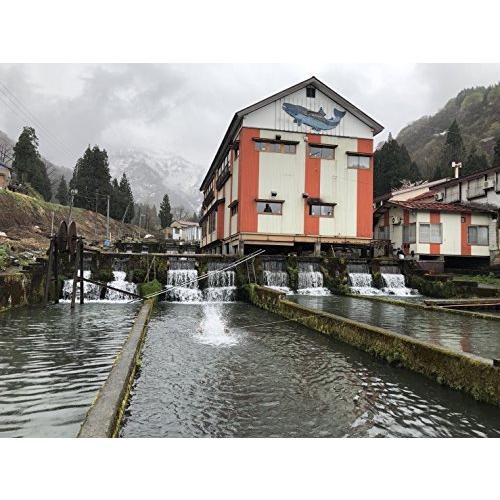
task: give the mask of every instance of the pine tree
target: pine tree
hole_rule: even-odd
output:
[[[28,183],[37,191],[42,195],[45,200],[49,201],[52,196],[52,189],[45,165],[38,151],[38,140],[34,128],[30,127],[24,127],[16,144],[13,149],[14,153],[13,169],[16,175],[18,180],[21,184]]]
[[[76,207],[84,208],[90,210],[95,210],[95,203],[96,193],[99,193],[98,212],[105,215],[107,210],[107,205],[103,200],[103,196],[111,195],[112,191],[111,178],[109,170],[108,156],[106,150],[100,150],[99,146],[94,146],[91,150],[89,146],[82,157],[78,159],[74,171],[73,176],[70,182],[70,188],[79,190],[74,202]]]
[[[64,176],[62,176],[58,185],[56,196],[56,199],[60,205],[68,205],[68,197],[69,199],[68,191],[68,187]]]
[[[169,199],[168,194],[165,194],[162,201],[158,215],[160,219],[161,228],[165,228],[169,226],[172,222],[172,216],[170,203]]]
[[[119,191],[121,199],[121,203],[120,208],[123,208],[121,218],[125,217],[124,221],[128,223],[133,219],[134,215],[134,199],[131,187],[129,182],[124,171],[119,186]]]
[[[461,175],[466,175],[483,170],[487,169],[489,166],[488,159],[484,153],[479,153],[475,145],[471,149],[465,161],[461,170]]]
[[[441,153],[439,165],[435,168],[434,179],[438,179],[452,176],[452,172],[451,166],[452,162],[463,162],[465,158],[465,149],[458,124],[454,119],[447,132],[446,140]]]
[[[374,182],[375,196],[379,196],[398,186],[405,181],[413,182],[421,178],[418,167],[411,159],[406,147],[398,144],[397,140],[393,139],[390,133],[388,139],[383,146],[374,153]]]
[[[496,141],[494,148],[493,156],[492,161],[492,167],[500,167],[500,136]]]

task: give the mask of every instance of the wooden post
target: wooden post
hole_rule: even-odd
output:
[[[54,284],[55,282],[54,288],[55,292],[54,293],[54,303],[57,304],[59,303],[59,278],[58,272],[59,262],[59,250],[58,245],[57,238],[55,238],[54,243]]]
[[[71,303],[71,309],[75,308],[76,293],[77,287],[78,272],[79,258],[79,254],[80,248],[78,244],[76,249],[75,256],[74,267],[73,280],[72,288]]]
[[[47,269],[45,287],[43,305],[47,305],[48,301],[50,285],[53,264],[54,242],[54,237],[51,237],[49,248],[49,259]]]
[[[78,243],[79,249],[79,254],[80,276],[80,304],[84,304],[84,283],[83,279],[84,267],[84,261],[83,240],[80,236]]]

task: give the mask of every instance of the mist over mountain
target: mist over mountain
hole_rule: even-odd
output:
[[[111,176],[120,178],[124,171],[129,180],[136,202],[155,204],[158,208],[165,193],[169,195],[171,207],[183,207],[189,212],[198,212],[201,204],[201,195],[199,188],[205,171],[201,166],[195,164],[176,154],[168,152],[158,152],[140,149],[126,149],[128,150],[108,151]]]
[[[444,107],[432,116],[424,116],[404,127],[397,136],[398,143],[405,145],[413,160],[418,164],[421,174],[426,177],[431,177],[439,162],[439,157],[446,139],[446,131],[455,118],[458,123],[466,151],[470,151],[473,146],[490,157],[492,152],[495,141],[500,135],[500,83],[486,87],[477,87],[464,89],[446,103]]]

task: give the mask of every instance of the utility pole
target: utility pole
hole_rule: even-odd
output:
[[[72,209],[74,201],[74,196],[78,194],[78,190],[73,188],[73,189],[70,190],[71,197],[69,214],[68,219],[68,226],[71,221],[71,217]]]
[[[110,195],[107,195],[107,236],[108,242],[110,239]]]

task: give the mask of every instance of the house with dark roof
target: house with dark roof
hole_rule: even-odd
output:
[[[238,111],[232,119],[213,160],[200,187],[203,194],[202,215],[202,251],[223,254],[247,253],[264,246],[269,252],[319,253],[337,245],[367,248],[372,239],[373,167],[373,137],[383,130],[383,126],[314,76],[302,82]]]
[[[465,177],[436,182],[430,189],[415,196],[394,196],[384,197],[374,209],[374,235],[375,239],[391,241],[393,248],[401,248],[406,255],[411,254],[425,267],[441,270],[446,266],[453,267],[474,267],[480,265],[487,265],[498,255],[498,215],[499,205],[495,206],[487,195],[487,191],[497,189],[486,183],[484,177],[491,174],[484,172]],[[476,179],[480,180],[480,186],[476,188]],[[479,198],[484,198],[484,203],[479,202]]]

